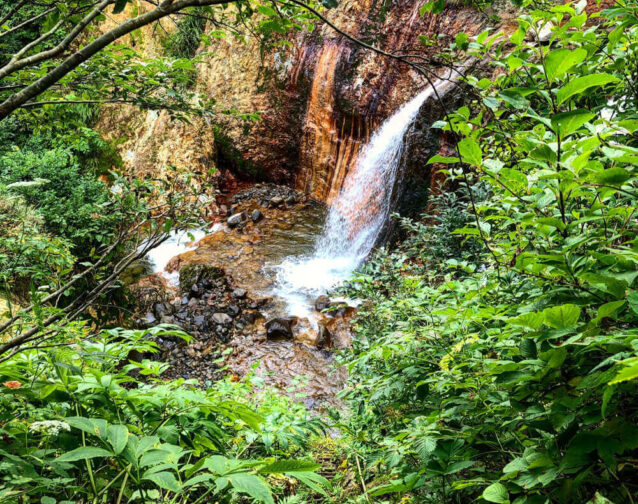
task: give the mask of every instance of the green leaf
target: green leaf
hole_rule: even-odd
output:
[[[557,136],[564,138],[577,130],[584,124],[592,119],[596,115],[584,109],[579,109],[573,111],[557,114],[551,118],[552,127]]]
[[[473,138],[466,137],[459,142],[458,146],[459,152],[463,161],[471,165],[476,166],[480,166],[482,161],[482,153],[480,148],[477,142]]]
[[[565,48],[552,51],[545,57],[545,68],[549,81],[551,82],[558,78],[560,78],[570,69],[575,65],[583,61],[587,55],[587,50],[580,48],[574,50],[564,49]]]
[[[630,290],[627,295],[627,299],[629,306],[634,313],[634,314],[638,315],[638,291],[634,290]]]
[[[623,183],[630,178],[629,172],[624,168],[617,166],[612,168],[607,169],[595,173],[594,178],[597,183],[606,185],[609,184],[614,185],[618,185]]]
[[[268,6],[264,5],[259,5],[257,8],[260,13],[268,17],[276,17],[277,15],[276,11],[272,8]]]
[[[129,1],[130,0],[116,0],[112,13],[117,14],[123,11]]]
[[[146,475],[141,479],[151,481],[159,487],[176,493],[181,493],[182,489],[179,483],[175,477],[171,472],[165,471],[154,473]]]
[[[331,488],[332,486],[328,480],[322,476],[318,474],[311,472],[287,472],[286,475],[297,479],[310,488],[315,491],[327,497],[327,494],[324,488]]]
[[[497,482],[492,484],[486,488],[483,492],[482,497],[489,502],[501,504],[505,504],[509,503],[509,499],[508,492],[505,486]]]
[[[545,321],[545,317],[543,313],[532,312],[528,312],[507,320],[507,323],[514,326],[520,326],[528,328],[535,330],[539,328]]]
[[[274,504],[274,502],[270,490],[264,481],[260,478],[254,475],[248,474],[232,474],[227,477],[234,489],[241,493],[244,493],[261,502],[269,504]]]
[[[597,316],[596,318],[601,320],[604,318],[611,318],[621,307],[625,305],[626,301],[624,300],[619,300],[617,301],[609,302],[599,307],[597,312]]]
[[[96,447],[87,446],[78,448],[66,453],[54,460],[57,462],[71,462],[85,459],[89,459],[101,457],[110,457],[114,454],[105,449]]]
[[[604,73],[597,74],[592,74],[577,78],[571,81],[556,92],[558,101],[558,106],[571,97],[593,87],[604,86],[610,83],[618,82],[620,78]]]
[[[534,340],[527,338],[529,339],[525,339],[521,342],[520,349],[521,355],[527,359],[535,359],[538,357],[537,348],[536,344]]]
[[[316,471],[322,466],[313,462],[307,461],[285,460],[275,462],[260,469],[259,472],[263,474],[279,474],[292,471],[297,471],[302,472],[309,471]]]
[[[459,158],[455,157],[445,157],[437,154],[429,159],[427,163],[428,165],[436,163],[441,163],[448,164],[457,163],[460,161]]]
[[[121,453],[127,445],[128,439],[128,429],[123,425],[109,425],[107,428],[107,439],[109,443],[112,447],[116,455]]]
[[[545,321],[546,325],[556,329],[565,329],[574,327],[578,321],[580,316],[581,310],[578,306],[571,304],[567,304],[549,308],[544,310]]]
[[[631,380],[638,378],[638,358],[634,358],[626,361],[621,361],[618,366],[623,366],[613,380],[609,381],[609,385]]]

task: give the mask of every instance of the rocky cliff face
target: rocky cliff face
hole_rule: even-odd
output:
[[[407,66],[390,58],[361,48],[327,26],[320,25],[315,32],[295,35],[289,46],[278,46],[262,54],[253,37],[244,43],[228,36],[205,50],[215,54],[198,65],[197,90],[216,98],[220,108],[234,109],[244,113],[261,111],[262,121],[248,123],[232,116],[217,116],[213,121],[197,120],[190,124],[174,123],[165,112],[140,112],[131,108],[105,109],[100,125],[106,135],[118,141],[126,165],[137,173],[156,173],[167,164],[202,172],[214,166],[221,170],[248,173],[255,178],[289,184],[320,199],[329,201],[335,196],[363,146],[380,123],[425,86],[422,78]],[[483,29],[487,18],[471,8],[450,4],[442,14],[419,16],[419,10],[424,2],[411,0],[342,0],[338,9],[329,11],[330,20],[344,31],[388,52],[429,56],[437,50],[420,43],[419,36],[436,36],[444,47],[462,30],[471,35]],[[411,167],[422,172],[428,155],[438,148],[438,139],[429,134],[425,123],[437,118],[433,109],[422,115],[422,124],[411,133],[414,142],[425,139],[429,148],[412,150]],[[156,49],[152,33],[144,32],[145,51],[152,54]],[[424,179],[429,179],[429,173],[421,173]]]

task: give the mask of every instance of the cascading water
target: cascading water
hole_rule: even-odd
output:
[[[361,265],[374,246],[387,221],[391,211],[392,193],[396,185],[402,155],[405,145],[405,136],[423,104],[434,95],[434,87],[429,87],[406,104],[383,124],[363,150],[355,166],[350,170],[338,195],[332,203],[322,235],[317,240],[314,252],[309,256],[289,257],[274,268],[277,280],[272,295],[286,301],[290,315],[304,317],[310,313],[308,299],[323,293],[349,278],[354,270]],[[436,89],[441,95],[452,84],[449,80],[436,82]]]

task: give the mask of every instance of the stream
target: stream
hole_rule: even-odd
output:
[[[319,349],[318,335],[330,334],[330,347],[341,348],[349,346],[349,323],[356,309],[343,307],[338,314],[319,313],[315,307],[316,300],[349,279],[377,244],[389,220],[401,167],[406,134],[423,105],[435,92],[429,87],[408,102],[381,126],[350,167],[338,194],[327,207],[301,195],[292,196],[275,208],[260,196],[253,198],[243,195],[235,203],[227,223],[218,224],[209,232],[193,231],[194,242],[185,234],[175,234],[149,256],[155,271],[174,284],[179,281],[179,269],[192,264],[211,265],[223,268],[232,278],[233,287],[247,291],[250,298],[259,300],[261,320],[228,343],[233,350],[225,362],[229,371],[241,376],[252,371],[263,377],[265,382],[284,389],[306,377],[300,388],[309,406],[333,398],[346,378],[344,370],[333,368],[331,351]],[[292,341],[266,338],[266,321],[292,317],[294,321]],[[441,94],[451,85],[449,81],[439,81],[438,90]],[[267,189],[267,185],[256,185],[253,191],[259,195]],[[339,300],[351,306],[349,300]]]

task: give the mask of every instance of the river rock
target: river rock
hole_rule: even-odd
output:
[[[238,289],[234,289],[231,295],[236,299],[243,299],[247,296],[247,292],[246,289],[240,288],[236,288]]]
[[[315,309],[316,311],[321,312],[327,309],[331,306],[331,301],[329,297],[325,295],[320,295],[315,301],[315,305],[314,303]]]
[[[331,346],[332,340],[332,336],[328,328],[323,325],[320,325],[316,343],[317,348],[322,349]]]
[[[281,205],[284,201],[284,199],[283,198],[279,196],[274,196],[270,201],[271,205],[276,207]]]
[[[198,315],[193,318],[193,322],[194,324],[197,328],[201,328],[204,326],[205,318],[203,315]]]
[[[211,282],[224,278],[225,275],[223,270],[217,267],[203,264],[194,264],[183,267],[180,271],[180,287],[183,293],[189,292],[192,286],[206,281]]]
[[[267,336],[268,339],[273,340],[287,339],[288,340],[293,338],[293,333],[292,329],[295,319],[291,318],[277,318],[269,320],[266,324]]]
[[[263,214],[257,209],[256,209],[252,212],[251,217],[252,222],[256,223],[260,221],[263,217]]]
[[[215,323],[223,326],[232,324],[232,319],[228,314],[224,313],[215,313],[212,315],[212,319]]]
[[[236,227],[242,223],[245,219],[244,213],[240,212],[232,215],[228,218],[227,223],[230,227]]]

